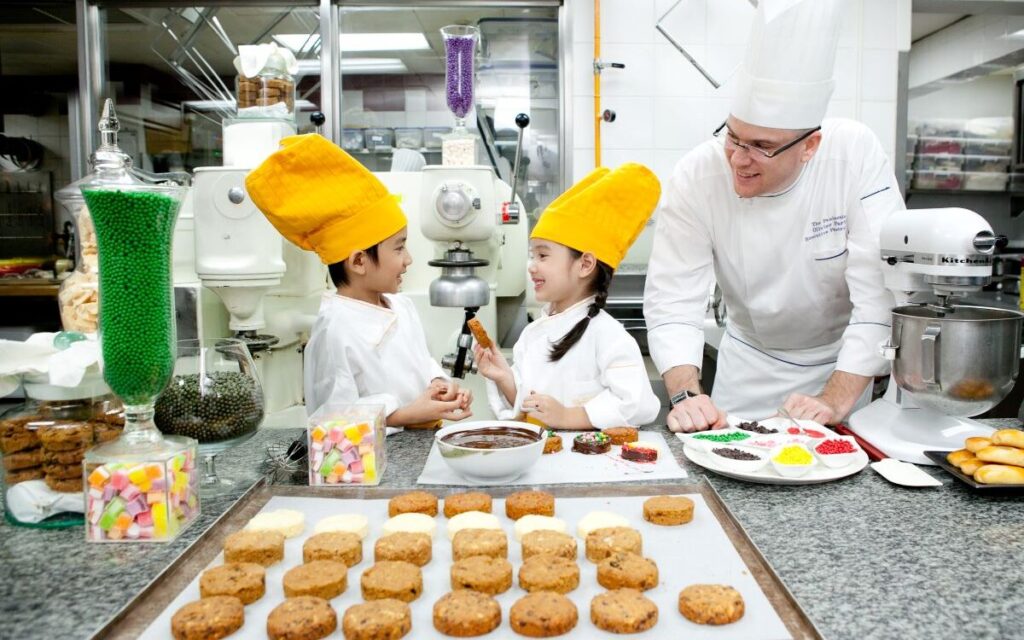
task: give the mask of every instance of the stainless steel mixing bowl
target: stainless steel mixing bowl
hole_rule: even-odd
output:
[[[979,415],[997,405],[1012,389],[1018,374],[1023,314],[1017,311],[986,307],[954,306],[952,311],[944,314],[926,306],[904,306],[893,309],[889,356],[893,357],[893,375],[899,385],[919,406],[931,408],[951,416],[965,417]]]

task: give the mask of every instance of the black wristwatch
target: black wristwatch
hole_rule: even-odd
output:
[[[699,395],[685,389],[680,392],[674,395],[670,399],[670,407],[674,407],[681,402],[689,398]]]

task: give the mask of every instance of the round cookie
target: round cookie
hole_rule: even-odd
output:
[[[505,559],[486,556],[473,556],[453,562],[450,572],[451,586],[452,590],[468,589],[492,595],[500,594],[512,587],[512,564]]]
[[[399,514],[388,519],[382,526],[382,534],[386,535],[399,532],[420,533],[425,534],[432,538],[436,530],[437,524],[433,517],[420,513],[408,512]]]
[[[283,586],[286,597],[311,596],[329,600],[343,593],[347,587],[347,574],[348,568],[345,563],[328,560],[316,560],[288,569],[283,578]]]
[[[42,470],[45,475],[54,479],[80,479],[82,476],[82,464],[76,464],[63,465],[55,464],[42,464]]]
[[[507,558],[508,550],[507,537],[503,531],[488,529],[464,529],[457,532],[452,541],[452,556],[455,561],[474,556],[487,556],[497,558]]]
[[[656,496],[645,500],[643,507],[643,519],[656,525],[671,526],[685,524],[693,520],[694,502],[689,498],[678,496]]]
[[[361,589],[364,600],[396,599],[406,602],[412,602],[419,597],[423,589],[422,573],[419,567],[411,563],[400,561],[383,561],[378,562],[368,569],[364,571],[361,577]]]
[[[432,538],[426,534],[422,533],[397,532],[381,537],[376,541],[374,549],[374,562],[389,561],[406,561],[421,567],[429,563],[432,558]]]
[[[415,491],[390,498],[388,505],[388,513],[390,518],[403,513],[420,513],[433,517],[437,515],[438,511],[438,498],[433,494],[423,491]]]
[[[600,585],[608,589],[630,588],[642,591],[648,590],[658,586],[659,576],[657,565],[653,560],[631,553],[616,552],[606,558],[599,563],[597,569],[597,580]]]
[[[348,640],[397,640],[405,636],[412,629],[411,609],[407,603],[393,599],[382,599],[354,605],[348,608],[343,615],[342,624],[343,635]]]
[[[550,530],[537,530],[526,534],[522,540],[522,556],[524,560],[540,555],[550,555],[575,560],[577,556],[577,544],[574,538],[568,534]]]
[[[528,594],[513,604],[509,613],[510,625],[513,631],[523,636],[539,638],[553,637],[565,634],[574,628],[578,621],[578,610],[571,600],[560,594],[547,592],[535,592]]]
[[[0,453],[9,454],[37,447],[39,444],[39,440],[35,432],[25,428],[23,423],[17,423],[13,421],[0,421],[0,442]]]
[[[564,533],[567,528],[565,521],[561,519],[548,516],[534,515],[524,515],[515,522],[513,533],[517,542],[521,542],[524,536],[532,531],[541,530],[552,530]]]
[[[188,603],[176,612],[171,619],[171,632],[175,640],[217,640],[230,635],[244,625],[244,607],[238,598],[227,596],[215,596]]]
[[[586,539],[589,533],[597,529],[613,527],[629,527],[629,521],[623,516],[617,513],[606,511],[593,511],[581,518],[577,524],[577,536],[582,539]]]
[[[637,530],[626,527],[611,527],[594,530],[586,536],[586,556],[588,560],[596,563],[616,552],[628,552],[642,555],[642,539],[640,534]]]
[[[732,587],[724,585],[696,584],[685,588],[679,593],[678,605],[680,613],[689,620],[698,624],[720,625],[727,624],[737,621],[744,615],[745,609],[744,601],[741,594]]]
[[[47,476],[43,478],[46,484],[51,490],[63,493],[79,493],[83,491],[83,481],[80,477],[72,479],[60,479]]]
[[[602,430],[605,435],[609,436],[613,445],[621,445],[638,441],[638,429],[634,427],[624,426],[607,428]]]
[[[86,422],[66,423],[40,427],[36,432],[43,448],[53,451],[69,451],[91,446],[93,442],[94,436],[92,425]]]
[[[44,474],[41,467],[30,467],[32,468],[23,469],[16,471],[8,471],[5,475],[5,481],[7,485],[13,485],[22,482],[33,480],[44,479]]]
[[[619,589],[598,594],[591,601],[590,615],[592,623],[600,629],[615,633],[638,633],[654,627],[658,620],[658,609],[654,602],[644,596],[640,591],[632,589]]]
[[[254,531],[275,531],[289,538],[297,537],[303,532],[305,524],[305,517],[302,512],[288,509],[277,509],[279,510],[259,513],[250,520],[245,527],[245,530]]]
[[[265,531],[250,531],[242,530],[228,536],[224,544],[224,554],[225,562],[251,562],[267,567],[283,560],[285,536],[279,532]]]
[[[555,499],[552,494],[541,491],[530,490],[510,494],[505,500],[505,509],[507,517],[513,520],[517,520],[526,515],[535,515],[554,516],[555,510]]]
[[[265,570],[263,566],[253,563],[228,563],[203,571],[200,578],[200,594],[203,599],[214,596],[230,596],[238,598],[244,606],[250,604],[261,598],[265,593]]]
[[[543,454],[551,454],[559,452],[563,450],[563,442],[562,437],[551,432],[549,432],[544,445]]]
[[[471,511],[476,511],[486,513],[491,513],[492,509],[492,499],[490,495],[482,492],[469,492],[450,495],[444,498],[444,514],[446,518],[451,518],[459,514]]]
[[[69,451],[54,451],[42,450],[43,464],[66,465],[80,465],[87,449],[86,446]]]
[[[306,563],[317,560],[331,560],[344,563],[348,568],[359,564],[362,560],[362,541],[357,534],[346,532],[326,532],[315,534],[307,539],[303,545],[303,562]]]
[[[368,519],[365,515],[359,514],[340,514],[338,515],[330,516],[319,521],[314,529],[314,533],[335,532],[347,532],[357,534],[361,540],[367,537],[369,530],[369,524]]]
[[[36,448],[16,453],[8,454],[3,457],[3,465],[9,471],[15,471],[40,466],[43,462],[43,454],[41,449]],[[79,467],[79,475],[81,475],[81,470]]]
[[[501,524],[497,517],[492,514],[474,511],[459,514],[453,517],[448,521],[446,529],[449,540],[454,540],[455,535],[460,531],[466,529],[480,529],[501,530]]]
[[[485,594],[469,590],[458,590],[446,594],[436,602],[433,608],[433,622],[435,629],[446,635],[454,637],[472,637],[487,634],[499,626],[501,622],[501,608],[497,601]]]
[[[317,640],[329,636],[337,627],[337,615],[329,603],[321,598],[310,596],[301,596],[293,598],[289,598],[272,610],[267,619],[266,627],[269,640]]]
[[[580,576],[580,571],[575,561],[555,556],[534,556],[524,561],[521,566],[518,575],[520,587],[528,592],[548,591],[563,594],[570,592],[579,586]]]

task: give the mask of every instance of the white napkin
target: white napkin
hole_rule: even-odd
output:
[[[82,493],[64,493],[53,491],[41,480],[31,480],[16,484],[8,488],[6,495],[7,506],[11,513],[18,521],[26,523],[37,523],[60,512],[72,512],[85,513],[84,501]]]
[[[273,43],[253,45],[238,45],[238,55],[233,61],[236,71],[244,77],[249,78],[256,77],[272,58],[276,56],[278,63],[286,69],[289,74],[294,75],[298,70],[298,63],[292,51],[286,48],[279,47]]]
[[[74,387],[79,385],[88,369],[99,366],[100,354],[99,343],[95,334],[86,334],[86,340],[73,343],[70,347],[62,351],[53,346],[54,333],[38,333],[31,336],[23,342],[7,340],[0,340],[0,397],[8,395],[18,388],[23,375],[47,375],[50,384],[65,387]]]

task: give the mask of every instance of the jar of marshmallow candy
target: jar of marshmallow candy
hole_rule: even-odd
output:
[[[352,484],[378,485],[384,473],[386,462],[386,433],[384,405],[324,405],[309,418],[307,432],[307,443],[309,454],[309,486],[322,486]]]

